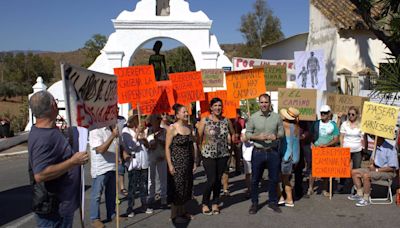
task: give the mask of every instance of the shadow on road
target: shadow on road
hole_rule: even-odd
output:
[[[12,189],[0,192],[0,203],[1,201],[0,208],[0,226],[1,226],[19,218],[28,214],[31,213],[32,190],[30,185],[24,185],[26,186],[19,187]]]

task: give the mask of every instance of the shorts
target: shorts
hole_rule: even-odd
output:
[[[383,180],[393,179],[395,176],[396,175],[392,172],[380,172],[372,171],[367,168],[362,168],[358,169],[360,172],[361,173],[369,173],[372,181]]]
[[[244,169],[244,173],[247,174],[251,174],[251,161],[249,161],[243,160]]]

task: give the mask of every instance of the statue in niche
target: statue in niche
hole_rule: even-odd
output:
[[[156,81],[169,80],[167,72],[167,69],[165,60],[165,56],[160,54],[160,50],[162,46],[162,42],[158,40],[159,41],[156,41],[153,47],[153,52],[154,50],[155,54],[151,55],[149,59],[149,65],[153,65]]]
[[[156,15],[159,16],[168,16],[170,15],[170,11],[169,0],[157,0],[156,3]]]

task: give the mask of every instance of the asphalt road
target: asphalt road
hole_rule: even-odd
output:
[[[205,180],[203,172],[200,168],[196,175],[194,193],[195,199],[189,203],[189,211],[195,215],[194,220],[181,227],[221,227],[225,228],[242,227],[360,227],[397,227],[400,222],[400,208],[394,204],[390,205],[372,205],[362,208],[356,207],[352,201],[347,200],[347,195],[337,194],[331,200],[321,195],[314,195],[309,199],[301,199],[295,202],[295,208],[282,208],[283,213],[277,214],[267,209],[265,203],[267,196],[265,183],[262,187],[263,191],[260,195],[260,202],[262,207],[256,215],[248,215],[248,209],[251,202],[245,198],[244,189],[243,175],[231,178],[230,183],[231,196],[224,199],[221,213],[220,215],[206,216],[201,214],[200,209],[202,186]],[[35,227],[34,217],[30,210],[30,203],[31,199],[27,167],[27,154],[23,153],[12,156],[1,156],[5,153],[27,150],[25,144],[16,149],[0,152],[0,223],[0,227]],[[142,213],[137,215],[133,218],[120,218],[120,227],[174,227],[169,220],[170,210],[156,209],[153,214],[149,215]],[[86,166],[86,195],[85,205],[89,205],[90,187],[89,167]],[[79,214],[75,213],[74,227],[80,227]],[[125,213],[126,203],[123,198],[120,205],[120,211]],[[105,218],[105,207],[104,202],[101,206],[102,218]],[[107,227],[116,227],[115,221],[106,224]],[[86,227],[91,227],[87,216],[84,223]],[[89,208],[85,207],[85,215],[89,216]],[[137,200],[136,205],[141,205]]]

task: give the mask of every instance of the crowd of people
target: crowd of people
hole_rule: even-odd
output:
[[[200,119],[195,124],[190,122],[187,108],[179,103],[173,106],[174,114],[173,119],[166,115],[150,115],[145,118],[133,113],[125,123],[122,117],[116,125],[89,131],[90,158],[92,181],[90,209],[90,218],[92,227],[104,227],[100,217],[100,200],[104,191],[105,197],[107,220],[112,220],[115,215],[115,206],[116,191],[127,197],[127,208],[125,216],[134,217],[136,213],[153,213],[156,202],[160,201],[161,208],[166,209],[170,205],[170,219],[175,223],[185,223],[194,217],[186,209],[187,202],[193,199],[193,175],[199,164],[203,166],[206,178],[201,201],[201,213],[208,216],[221,214],[221,193],[229,197],[228,173],[233,163],[236,175],[245,173],[246,193],[251,202],[248,214],[256,214],[259,209],[259,192],[265,169],[268,169],[268,209],[281,214],[281,206],[294,207],[295,199],[311,197],[316,191],[325,196],[330,196],[326,178],[321,179],[322,184],[316,186],[316,177],[312,177],[312,147],[350,147],[351,156],[352,179],[341,179],[339,191],[343,192],[354,183],[355,193],[347,198],[356,201],[356,206],[368,206],[372,180],[393,178],[399,166],[396,149],[383,138],[378,138],[376,150],[370,157],[370,167],[362,168],[361,163],[365,155],[367,136],[361,132],[359,110],[353,106],[349,108],[347,115],[340,114],[337,121],[332,120],[332,112],[329,106],[323,105],[320,109],[320,119],[314,121],[299,121],[300,112],[295,108],[280,109],[279,113],[273,112],[270,96],[262,93],[258,99],[260,108],[247,119],[242,118],[239,110],[236,118],[230,119],[223,116],[223,101],[218,98],[210,99],[209,114]],[[52,127],[57,116],[54,99],[48,92],[39,92],[32,96],[29,104],[38,122],[33,126],[29,139],[29,150],[33,181],[46,184],[49,192],[53,192],[57,195],[64,194],[59,200],[59,206],[49,215],[37,212],[37,224],[72,224],[71,214],[78,206],[77,192],[71,190],[74,186],[65,184],[77,181],[77,167],[89,161],[89,155],[84,152],[73,153],[66,140]],[[120,178],[127,171],[129,183],[127,191],[122,182],[116,190],[116,161],[118,157]],[[139,191],[141,206],[135,206],[135,195]],[[308,178],[308,189],[303,190],[304,177]],[[120,156],[115,156],[116,151],[120,151]],[[294,187],[291,180],[294,173]]]

